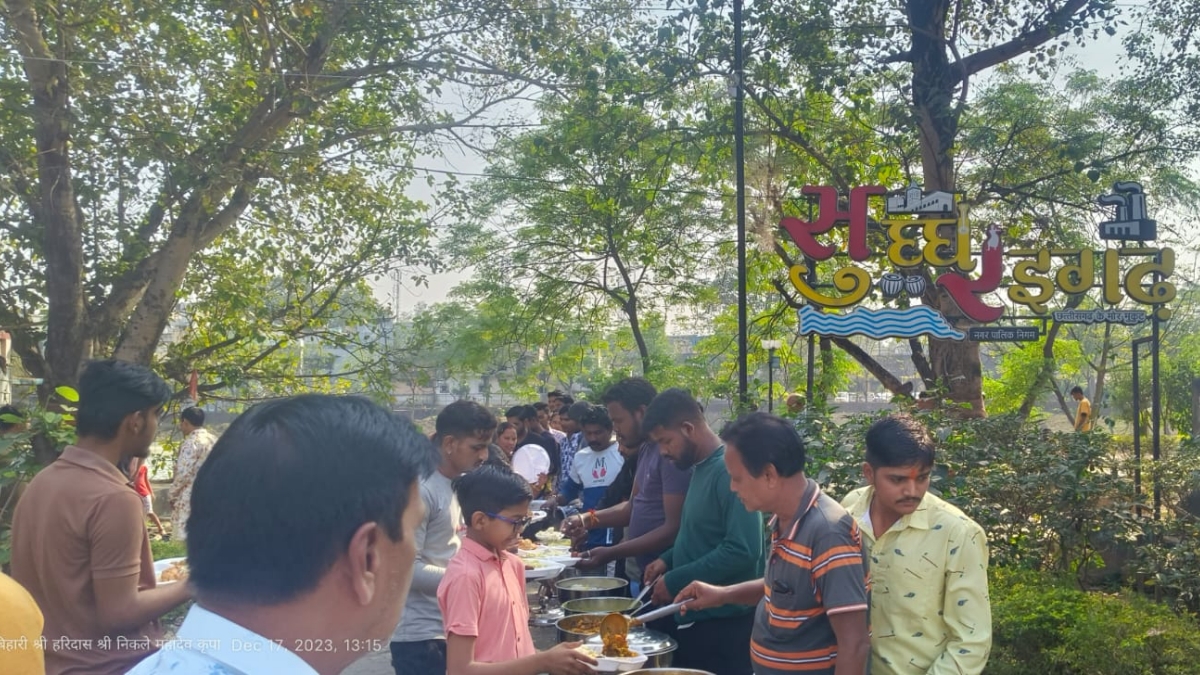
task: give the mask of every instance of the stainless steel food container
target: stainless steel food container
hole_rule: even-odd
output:
[[[560,619],[555,622],[557,642],[585,642],[598,634],[598,625],[595,631],[585,632],[577,632],[576,626],[583,617],[596,617],[602,619],[607,613],[602,613],[582,614],[578,613],[574,614],[568,613],[568,615]]]
[[[671,664],[674,652],[678,646],[675,640],[663,633],[656,632],[641,628],[633,628],[628,634],[627,641],[629,648],[648,657],[644,668],[634,672],[657,672],[652,669],[668,668]],[[589,639],[584,643],[599,650],[603,649],[601,637],[597,635]],[[679,673],[683,675],[702,675],[703,671],[674,670],[669,673]]]
[[[598,577],[580,576],[571,578],[561,579],[555,583],[558,596],[560,602],[567,602],[572,600],[596,597],[617,597],[628,596],[628,580],[609,577]]]
[[[597,613],[630,613],[642,607],[643,603],[630,598],[617,596],[607,597],[602,596],[577,599],[564,602],[561,606],[566,615]]]

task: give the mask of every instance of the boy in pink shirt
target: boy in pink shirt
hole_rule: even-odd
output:
[[[577,650],[578,643],[565,643],[540,653],[535,650],[528,626],[529,614],[525,592],[524,565],[518,557],[507,550],[517,545],[522,530],[529,524],[529,504],[532,498],[528,482],[507,468],[487,465],[457,478],[454,488],[467,527],[460,550],[450,561],[437,593],[447,635],[447,675],[589,675],[595,660]]]

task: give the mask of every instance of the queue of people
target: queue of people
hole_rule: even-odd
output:
[[[838,500],[805,474],[805,443],[791,422],[767,413],[751,413],[715,432],[697,400],[681,388],[659,392],[641,377],[615,383],[592,405],[553,391],[544,405],[509,408],[504,423],[479,403],[458,400],[439,412],[431,438],[376,404],[354,397],[303,395],[258,404],[236,419],[216,442],[193,412],[170,501],[185,500],[174,534],[188,543],[188,576],[181,584],[156,582],[142,502],[118,467],[127,457],[147,457],[169,389],[151,370],[113,360],[90,364],[79,381],[78,441],[29,485],[13,517],[13,584],[0,583],[1,629],[42,633],[45,672],[57,675],[128,673],[335,675],[366,653],[389,648],[396,675],[585,675],[596,661],[570,642],[539,653],[531,637],[523,562],[511,551],[534,530],[529,504],[537,497],[564,514],[561,529],[574,541],[582,574],[621,574],[659,605],[685,602],[682,612],[647,626],[675,639],[674,665],[724,675],[982,673],[991,641],[986,535],[976,523],[928,490],[936,452],[928,434],[912,417],[884,417],[866,433],[862,488]],[[163,642],[159,618],[189,600],[195,601],[173,641]],[[15,671],[0,653],[0,672],[42,672],[28,659]]]

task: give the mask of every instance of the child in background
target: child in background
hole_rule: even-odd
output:
[[[153,495],[148,476],[148,469],[143,458],[134,457],[127,460],[128,464],[125,472],[131,479],[131,485],[141,498],[144,512],[154,524],[159,534],[164,540],[168,538],[163,524],[153,509]]]
[[[577,650],[579,643],[565,643],[540,653],[535,650],[528,626],[529,612],[525,595],[524,565],[519,557],[507,551],[518,543],[521,531],[529,524],[530,485],[522,477],[503,467],[487,465],[456,479],[454,488],[466,525],[466,532],[458,552],[450,562],[438,589],[438,603],[443,614],[447,638],[447,675],[589,675],[596,660]]]

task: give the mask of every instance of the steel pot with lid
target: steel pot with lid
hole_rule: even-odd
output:
[[[596,597],[627,596],[629,583],[627,580],[610,577],[580,576],[576,577],[561,579],[555,583],[560,603],[578,599]]]
[[[665,668],[670,667],[673,657],[673,653],[678,647],[677,642],[666,634],[648,630],[644,628],[634,628],[628,633],[627,640],[629,648],[646,656],[648,660],[645,665],[646,669]],[[600,635],[588,639],[585,644],[599,650],[603,650],[603,645]],[[684,675],[691,675],[683,671],[679,671]]]
[[[606,613],[570,613],[555,622],[557,642],[584,642],[599,634],[599,625]]]
[[[567,601],[562,603],[562,608],[566,615],[598,613],[629,613],[638,610],[644,604],[631,598],[615,596],[611,597],[600,596]]]

